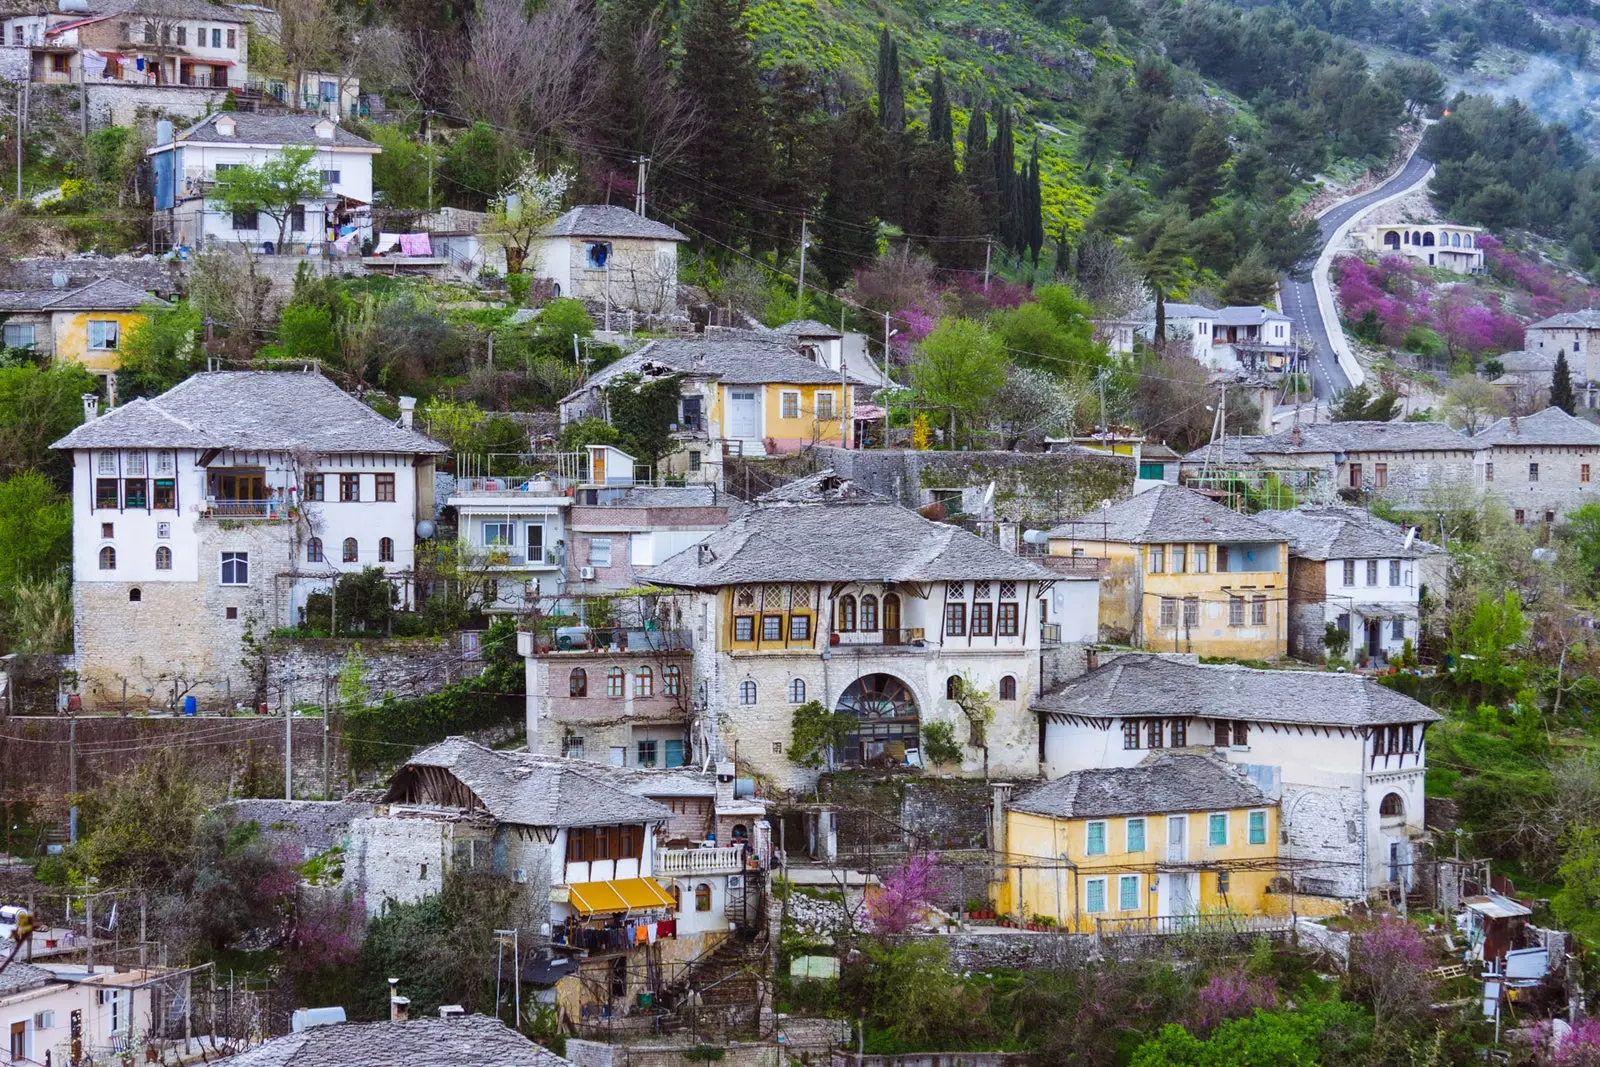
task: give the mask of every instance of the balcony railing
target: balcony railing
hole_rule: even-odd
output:
[[[554,568],[560,565],[554,552],[536,552],[531,555],[519,552],[488,548],[487,564],[492,567],[504,567],[520,569],[537,568]]]
[[[1103,937],[1134,936],[1155,937],[1189,935],[1201,933],[1226,934],[1266,934],[1291,930],[1293,923],[1288,917],[1207,913],[1203,914],[1134,917],[1115,919],[1096,919],[1096,935]]]
[[[209,517],[218,518],[236,518],[276,520],[290,518],[290,505],[284,500],[236,500],[207,498],[205,514]]]
[[[655,874],[662,877],[707,875],[737,873],[745,868],[744,850],[742,846],[669,850],[658,850],[655,857]]]

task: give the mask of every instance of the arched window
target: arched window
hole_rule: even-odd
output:
[[[323,548],[323,544],[320,538],[314,536],[308,539],[306,547],[306,557],[308,562],[323,562],[325,559]]]
[[[1006,675],[1001,678],[999,686],[999,698],[1002,700],[1015,700],[1017,697],[1017,685],[1015,677],[1010,675]]]
[[[672,910],[675,912],[682,912],[681,888],[674,882],[669,889],[669,894],[672,899]]]
[[[624,696],[625,672],[620,666],[613,666],[607,670],[607,697],[620,698]]]
[[[1430,231],[1423,234],[1422,243],[1424,247],[1434,247],[1436,243],[1434,233]]]
[[[1423,243],[1421,233],[1413,230],[1412,235],[1412,239],[1411,243],[1414,245],[1419,246]]]
[[[860,629],[865,632],[874,632],[878,630],[878,599],[872,595],[866,595],[861,598],[860,623]]]
[[[681,668],[676,665],[669,665],[663,668],[663,696],[678,698],[682,694],[681,679]]]
[[[380,539],[379,548],[379,562],[394,562],[394,543],[392,538],[385,537]]]
[[[1393,249],[1398,249],[1400,245],[1400,241],[1398,233],[1394,231],[1387,231],[1384,236],[1384,243],[1386,247]]]
[[[356,538],[346,538],[343,542],[343,549],[342,556],[343,562],[358,562],[358,544]]]
[[[634,697],[639,698],[647,698],[653,696],[654,688],[654,677],[652,668],[648,666],[639,666],[636,671],[634,678]]]
[[[695,912],[709,912],[711,908],[711,887],[706,883],[701,883],[696,886],[695,893]]]
[[[893,631],[897,634],[901,626],[900,617],[901,602],[898,594],[888,593],[883,596],[882,613],[882,627],[884,631]]]
[[[1405,813],[1404,801],[1400,794],[1392,792],[1385,795],[1380,802],[1379,814],[1383,817],[1404,817]]]
[[[870,674],[853,681],[838,698],[836,710],[847,714],[855,720],[843,743],[836,751],[841,762],[855,764],[877,764],[904,765],[904,750],[917,748],[919,744],[920,721],[914,696],[903,681],[888,674]]]
[[[172,570],[172,553],[170,547],[162,546],[157,548],[155,556],[155,566],[157,570]]]
[[[140,588],[134,587],[129,590],[128,598],[130,602],[138,603],[142,601],[142,592]]]
[[[744,824],[735,824],[731,830],[731,837],[734,844],[743,844],[748,841],[749,836],[748,827]]]
[[[1474,247],[1474,237],[1471,233],[1465,234],[1464,245],[1465,247],[1470,248]]]
[[[788,687],[788,693],[790,702],[794,704],[803,704],[806,700],[806,686],[803,679],[796,678],[791,680]]]
[[[947,699],[955,700],[959,698],[962,694],[963,681],[959,675],[952,675],[947,678],[946,689]]]
[[[1452,247],[1461,247],[1461,235],[1458,233],[1452,233],[1450,236],[1450,243]]]
[[[587,696],[587,677],[586,670],[582,668],[573,668],[569,675],[569,696],[581,698]]]
[[[845,595],[838,601],[837,612],[837,617],[835,629],[842,632],[848,632],[856,630],[856,598],[851,595]]]
[[[752,707],[757,701],[757,684],[752,680],[745,680],[740,683],[739,690],[739,704]]]
[[[99,551],[98,560],[99,569],[105,571],[111,571],[116,569],[116,554],[115,549],[111,546],[105,546]]]

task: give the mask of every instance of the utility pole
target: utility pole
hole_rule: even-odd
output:
[[[285,780],[285,800],[293,800],[292,773],[292,720],[293,714],[292,691],[293,675],[286,679],[283,696],[285,723],[285,762],[284,766]]]
[[[642,155],[637,157],[638,173],[635,200],[635,213],[643,217],[645,214],[647,170],[650,161],[648,157]]]
[[[322,756],[323,772],[323,789],[322,793],[324,801],[331,800],[330,744],[331,738],[331,725],[330,721],[331,709],[328,697],[329,688],[325,682],[325,698],[323,704],[323,752]]]
[[[1100,432],[1103,438],[1109,433],[1106,419],[1105,383],[1106,371],[1103,367],[1097,375],[1098,384],[1100,419]]]
[[[69,716],[69,794],[75,798],[77,793],[76,716]],[[69,808],[69,843],[77,843],[78,819],[78,807],[75,801]]]
[[[87,959],[87,970],[92,975],[94,971],[94,942],[95,938],[94,907],[95,894],[91,892],[85,897],[86,913]],[[70,911],[69,913],[69,928],[70,926]]]
[[[992,247],[992,237],[986,236],[985,241],[985,256],[984,279],[983,285],[986,296],[990,290],[990,278]]]
[[[427,158],[428,162],[427,177],[427,199],[428,211],[431,216],[433,209],[434,169],[433,136],[433,130],[430,110],[424,110],[423,119],[427,133]]]
[[[17,92],[17,103],[15,127],[16,149],[16,200],[20,203],[23,193],[23,178],[22,174],[23,162],[24,113],[23,88],[19,85]]]
[[[797,283],[797,307],[796,314],[797,318],[803,317],[806,251],[807,247],[808,219],[803,215],[799,252],[799,269]]]
[[[87,96],[87,73],[84,61],[84,51],[81,44],[78,51],[80,80],[80,117],[81,135],[86,141],[89,131]]]

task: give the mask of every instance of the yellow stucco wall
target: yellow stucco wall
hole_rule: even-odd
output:
[[[814,651],[819,648],[817,608],[822,590],[816,585],[796,584],[771,586],[758,585],[724,588],[720,593],[722,617],[725,621],[719,634],[719,651],[778,651],[793,650]],[[781,618],[779,639],[771,640],[763,638],[763,616]],[[791,639],[790,619],[803,616],[808,620],[805,639]],[[752,617],[751,639],[747,641],[737,640],[738,625],[737,620],[741,616]],[[766,596],[769,588],[781,591],[781,607],[766,607]],[[753,604],[739,604],[739,590],[753,592]],[[800,605],[796,602],[802,595],[807,603]]]
[[[1269,659],[1287,654],[1288,589],[1287,546],[1279,542],[1275,567],[1260,571],[1216,571],[1217,546],[1209,544],[1151,545],[1059,538],[1049,541],[1051,555],[1072,555],[1076,549],[1086,556],[1107,558],[1110,562],[1101,584],[1099,620],[1103,639],[1122,640],[1157,651],[1191,652],[1208,656]],[[1245,600],[1244,625],[1229,624],[1229,598],[1236,596]],[[1178,627],[1161,626],[1162,597],[1174,599]],[[1199,625],[1185,627],[1182,601],[1198,597]],[[1252,602],[1257,596],[1266,598],[1266,625],[1253,625]],[[1150,550],[1159,546],[1163,559],[1162,572],[1151,573]],[[1175,549],[1183,548],[1183,572],[1173,573]]]
[[[1179,866],[1166,864],[1167,820],[1180,815],[1146,814],[1143,850],[1127,850],[1129,818],[1060,819],[1013,811],[1007,813],[1007,859],[1025,866],[1007,868],[1005,880],[994,887],[996,910],[1026,920],[1038,915],[1053,917],[1064,928],[1077,932],[1094,933],[1096,920],[1153,917],[1159,915],[1159,880],[1167,870],[1198,870],[1200,913],[1227,911],[1245,915],[1271,914],[1281,906],[1266,890],[1277,871],[1270,863],[1259,870],[1227,870],[1227,895],[1219,892],[1219,871],[1199,868],[1231,860],[1275,860],[1278,853],[1278,811],[1272,807],[1188,813],[1188,864]],[[1105,822],[1105,855],[1088,855],[1088,823]],[[1226,845],[1209,845],[1209,815],[1226,815],[1228,826]],[[1251,845],[1248,834],[1248,812],[1265,811],[1264,842]],[[1137,878],[1137,907],[1122,909],[1119,878]],[[1105,881],[1105,910],[1089,913],[1089,881]],[[1074,869],[1068,869],[1060,858],[1064,854]],[[1031,862],[1052,865],[1048,867],[1026,867]]]
[[[765,436],[781,442],[836,444],[840,442],[840,413],[846,411],[850,401],[850,391],[837,384],[825,386],[786,384],[771,384],[766,387],[765,408]],[[835,417],[820,419],[816,417],[817,394],[832,394]],[[786,419],[783,414],[783,395],[799,393],[799,416]]]
[[[122,349],[126,348],[127,338],[134,325],[144,322],[147,317],[142,311],[75,311],[55,313],[52,317],[52,332],[54,357],[57,361],[77,363],[99,373],[114,373],[119,367]],[[88,324],[91,319],[98,321],[116,321],[119,325],[119,350],[88,350]]]

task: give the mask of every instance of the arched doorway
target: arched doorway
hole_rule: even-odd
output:
[[[1384,244],[1391,249],[1398,249],[1401,243],[1399,234],[1394,231],[1387,231],[1384,236]]]
[[[839,698],[836,710],[852,715],[857,722],[836,754],[838,762],[850,764],[904,765],[907,749],[919,749],[920,720],[915,698],[908,686],[898,678],[885,674],[868,674],[851,683]]]

